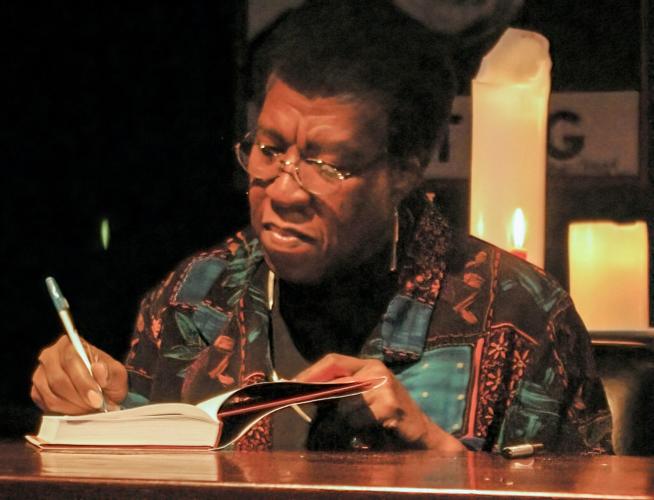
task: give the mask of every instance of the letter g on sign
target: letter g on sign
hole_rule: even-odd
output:
[[[557,160],[568,160],[574,157],[581,152],[584,146],[584,135],[573,135],[567,134],[561,130],[562,126],[556,126],[562,124],[565,131],[564,123],[577,125],[582,121],[579,115],[570,111],[557,111],[549,116],[548,131],[548,155]]]

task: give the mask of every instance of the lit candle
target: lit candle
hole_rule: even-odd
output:
[[[514,213],[512,220],[512,238],[513,246],[511,253],[526,260],[527,258],[527,251],[524,247],[524,243],[526,234],[526,222],[524,214],[521,208],[517,208]]]
[[[646,223],[642,221],[630,224],[619,224],[603,221],[584,223],[574,223],[569,226],[568,243],[570,292],[577,309],[589,330],[644,330],[649,327],[648,254],[648,239]]]
[[[551,64],[548,41],[539,34],[522,30],[508,29],[494,48],[484,57],[479,71],[472,84],[472,130],[470,228],[473,234],[509,251],[515,248],[510,227],[516,208],[520,207],[530,226],[520,249],[529,255],[529,260],[540,266],[544,265],[546,149],[546,136]]]

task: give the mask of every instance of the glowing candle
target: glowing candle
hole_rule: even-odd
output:
[[[528,255],[526,249],[524,249],[524,244],[526,233],[526,222],[524,214],[521,208],[517,208],[514,213],[512,220],[512,240],[513,246],[511,253],[526,260]]]
[[[646,223],[642,221],[630,224],[618,224],[606,221],[574,223],[569,226],[568,243],[570,291],[577,309],[589,330],[644,330],[649,327],[648,254],[648,239]]]
[[[550,74],[551,64],[548,41],[539,34],[522,30],[508,29],[494,48],[484,57],[479,71],[472,85],[472,101],[471,206],[470,228],[473,234],[507,250],[513,250],[512,221],[517,207],[521,209],[529,227],[521,247],[529,256],[529,260],[542,267],[544,263],[546,148],[547,115],[550,86]]]

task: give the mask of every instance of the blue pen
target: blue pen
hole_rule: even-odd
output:
[[[73,321],[68,302],[61,292],[56,280],[52,277],[47,277],[45,281],[48,291],[66,332],[75,350],[93,378],[93,374],[91,364]],[[103,394],[103,401],[100,409],[105,412],[108,411]],[[102,395],[102,389],[98,386],[98,389]]]

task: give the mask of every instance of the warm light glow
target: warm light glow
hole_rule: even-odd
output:
[[[102,247],[105,251],[108,250],[110,239],[110,226],[108,218],[103,218],[100,223],[100,235],[101,243]]]
[[[477,217],[476,227],[476,231],[473,231],[473,234],[477,234],[476,235],[481,238],[484,238],[484,232],[485,234],[484,227],[484,223],[483,214],[480,214],[478,218]]]
[[[526,222],[525,218],[524,213],[521,208],[517,208],[514,213],[512,220],[512,233],[513,247],[518,249],[523,248],[525,240],[526,232]]]
[[[570,292],[577,309],[589,330],[643,330],[649,328],[648,245],[647,225],[643,221],[631,224],[618,224],[606,221],[598,222],[574,223],[569,226],[569,262]]]
[[[550,72],[549,43],[541,35],[528,31],[509,29],[482,62],[480,69],[472,85],[472,129],[470,227],[473,234],[507,250],[517,248],[513,240],[512,223],[517,206],[530,226],[520,246],[528,256],[530,261],[540,266],[544,266],[546,148],[548,104],[550,87]]]

